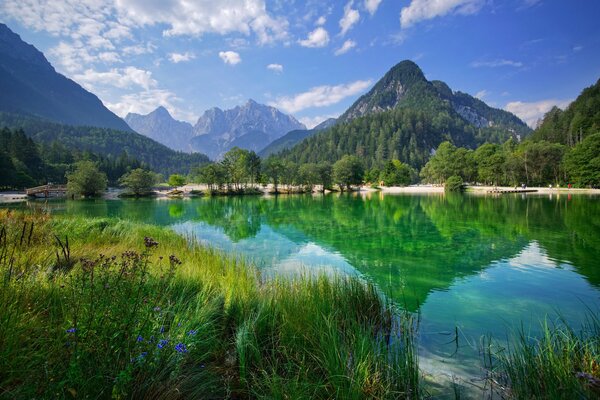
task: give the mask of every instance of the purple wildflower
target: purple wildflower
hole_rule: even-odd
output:
[[[136,340],[138,341],[136,342],[141,342],[143,341],[143,337],[140,335],[138,335]]]
[[[190,330],[188,333],[189,336],[193,336],[197,334],[197,330]]]
[[[184,343],[179,343],[175,346],[175,350],[180,353],[186,353],[188,352],[187,348]]]
[[[74,328],[70,328],[65,331],[68,333],[75,333],[77,329],[73,327]]]
[[[146,248],[158,247],[158,242],[156,242],[153,238],[147,237],[145,237],[144,240],[144,244]]]
[[[161,339],[157,345],[158,348],[161,349],[166,345],[168,344],[168,340],[164,339],[162,339],[162,341]]]

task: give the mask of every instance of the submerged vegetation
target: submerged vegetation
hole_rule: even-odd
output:
[[[293,279],[263,279],[256,269],[214,251],[193,245],[167,229],[118,220],[50,217],[43,214],[26,214],[3,211],[0,215],[0,302],[0,396],[10,398],[54,398],[58,397],[133,398],[419,398],[421,391],[411,318],[386,302],[373,286],[353,278],[317,276],[299,276]]]

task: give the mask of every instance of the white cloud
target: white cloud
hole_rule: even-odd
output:
[[[277,73],[279,73],[283,72],[283,65],[274,63],[267,65],[267,67],[266,68]]]
[[[347,97],[360,93],[370,86],[372,82],[371,80],[360,80],[353,82],[334,86],[326,85],[314,87],[307,91],[290,97],[281,97],[269,104],[282,110],[289,113],[294,113],[312,107],[323,107],[335,104]]]
[[[538,5],[542,3],[542,0],[522,0],[522,4],[517,8],[517,11],[519,11]]]
[[[199,0],[191,1],[183,0],[157,1],[149,2],[145,0],[115,0],[117,9],[122,19],[133,25],[148,25],[165,24],[169,27],[162,33],[166,36],[174,36],[183,35],[200,36],[206,33],[216,33],[222,35],[237,32],[247,35],[253,32],[257,36],[259,43],[268,43],[275,40],[285,39],[287,35],[288,22],[284,18],[271,16],[266,10],[265,0]]]
[[[133,113],[146,114],[154,110],[160,106],[167,108],[175,118],[190,121],[194,121],[194,116],[180,110],[175,104],[182,101],[175,94],[170,91],[161,89],[152,89],[134,93],[126,94],[120,97],[119,101],[113,103],[109,102],[105,102],[106,106],[118,115],[124,117],[129,113]]]
[[[535,128],[539,120],[554,106],[564,109],[571,103],[571,100],[548,99],[535,102],[526,102],[518,101],[510,102],[504,107],[506,111],[512,112],[528,124],[531,128]]]
[[[326,17],[324,16],[320,16],[315,23],[315,25],[320,26],[324,25],[326,22]]]
[[[309,129],[311,129],[328,119],[331,118],[335,118],[339,115],[335,115],[332,114],[328,115],[322,115],[311,117],[301,117],[297,119],[302,123]]]
[[[111,86],[119,88],[126,88],[138,86],[146,90],[157,86],[157,81],[152,78],[152,73],[135,67],[130,66],[125,68],[119,69],[114,68],[104,72],[101,72],[90,69],[85,70],[83,73],[74,75],[74,79],[90,90],[94,90],[97,85]]]
[[[484,61],[475,61],[470,64],[473,68],[487,67],[491,68],[504,67],[506,66],[519,68],[523,66],[522,62],[518,61],[503,59],[496,59],[498,60]]]
[[[364,0],[364,5],[368,12],[372,15],[374,15],[376,12],[382,0]]]
[[[145,44],[140,44],[122,47],[124,48],[122,50],[125,55],[136,55],[149,54],[153,53],[156,49],[157,47],[153,44],[149,42]]]
[[[242,61],[240,56],[239,53],[232,51],[221,51],[220,53],[219,51],[219,56],[223,61],[224,63],[232,65],[236,65]]]
[[[338,56],[346,53],[350,50],[356,46],[356,42],[352,40],[346,40],[341,47],[334,52],[335,55]]]
[[[127,0],[0,0],[0,15],[6,18],[13,19],[26,27],[35,31],[44,31],[60,38],[60,43],[49,54],[55,56],[54,63],[70,73],[79,72],[91,67],[95,63],[113,63],[120,62],[124,56],[151,53],[153,48],[139,43],[139,38],[134,34],[134,30],[149,26],[165,26],[164,36],[184,35],[199,36],[208,33],[224,34],[237,33],[247,36],[254,35],[258,43],[263,44],[279,40],[289,40],[287,19],[269,14],[264,0],[222,0],[217,2],[212,0],[173,0],[163,1]]]
[[[359,21],[360,15],[358,10],[352,8],[353,4],[352,0],[344,6],[344,16],[340,19],[339,24],[341,30],[340,34],[343,36]]]
[[[485,90],[478,91],[475,95],[474,97],[481,100],[489,94],[489,92],[488,91],[484,89]]]
[[[402,8],[400,16],[401,27],[405,29],[422,21],[444,16],[448,14],[458,14],[465,15],[476,14],[482,7],[485,3],[485,0],[412,0],[410,4],[406,7]]]
[[[172,63],[175,63],[186,62],[196,58],[196,57],[193,53],[189,52],[184,52],[186,53],[171,53],[168,55],[169,59]]]
[[[310,32],[307,38],[298,42],[301,46],[313,48],[326,46],[329,42],[329,35],[327,31],[321,27],[317,27],[314,31]]]

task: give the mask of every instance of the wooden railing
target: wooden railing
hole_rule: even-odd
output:
[[[67,190],[67,185],[57,185],[49,184],[32,188],[26,189],[26,194],[29,196],[34,196],[43,195],[43,197],[48,197],[52,194],[66,194]]]

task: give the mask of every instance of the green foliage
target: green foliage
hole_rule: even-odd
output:
[[[464,184],[462,178],[459,176],[455,175],[450,177],[445,181],[444,188],[446,192],[460,192],[464,190]]]
[[[345,189],[350,190],[352,185],[359,185],[362,183],[364,175],[364,168],[360,159],[357,156],[348,155],[344,156],[333,165],[333,181],[338,184],[341,190]]]
[[[276,157],[270,156],[265,160],[264,167],[264,173],[269,181],[273,184],[275,193],[279,193],[278,192],[279,185],[284,174],[285,166],[282,160]]]
[[[168,183],[170,186],[177,187],[185,185],[186,181],[185,177],[179,174],[173,174],[169,176]]]
[[[74,164],[74,169],[66,174],[67,182],[67,189],[70,194],[87,197],[97,196],[106,190],[107,184],[107,179],[105,174],[99,170],[97,164],[92,161],[80,161]]]
[[[464,180],[470,181],[476,173],[476,164],[473,155],[473,151],[462,148],[458,148],[449,142],[442,142],[434,154],[421,171],[420,175],[424,181],[432,183],[443,183],[451,176],[459,176]]]
[[[156,183],[156,174],[150,171],[141,168],[137,168],[127,173],[120,178],[120,182],[122,186],[126,187],[130,192],[136,196],[140,196],[149,194]]]
[[[34,117],[0,112],[0,126],[7,126],[16,129],[22,129],[26,134],[38,143],[48,145],[54,142],[58,142],[67,147],[72,151],[93,153],[103,157],[116,159],[124,153],[136,155],[141,163],[145,164],[148,168],[167,175],[174,173],[188,173],[192,165],[205,164],[210,161],[205,155],[197,153],[189,154],[175,151],[145,136],[132,132],[119,131],[111,129],[85,126],[73,126],[56,123]]]
[[[209,164],[202,167],[194,171],[195,177],[195,181],[198,183],[202,183],[207,184],[210,190],[216,190],[221,189],[226,182],[226,172],[222,164],[216,163],[218,164]]]
[[[383,181],[386,186],[408,186],[411,182],[411,168],[407,165],[403,163],[398,160],[391,160],[386,163],[384,168],[380,175],[380,180]]]
[[[533,340],[525,331],[521,331],[513,348],[505,349],[495,349],[492,343],[488,346],[486,358],[489,370],[493,371],[492,379],[500,382],[502,392],[510,397],[520,399],[571,399],[575,398],[588,399],[597,398],[600,393],[600,336],[600,320],[592,313],[579,333],[575,332],[565,321],[554,323],[544,322],[542,326],[543,337]]]
[[[565,168],[570,179],[578,185],[583,186],[600,187],[600,132],[587,137],[580,143],[575,146],[571,151],[566,154],[564,161]]]
[[[551,142],[558,143],[572,147],[581,142],[587,137],[600,132],[600,79],[595,84],[583,90],[576,100],[569,105],[564,111],[555,107],[545,115],[541,123],[530,138],[535,141],[545,140]]]
[[[0,223],[6,230],[8,240],[0,241],[0,253],[11,247],[14,257],[0,259],[3,286],[0,296],[0,358],[3,364],[0,382],[5,398],[105,398],[357,398],[396,399],[401,392],[408,398],[420,398],[421,390],[414,339],[415,325],[408,314],[398,310],[384,300],[373,285],[351,278],[316,276],[299,276],[292,279],[260,281],[256,270],[234,258],[190,244],[167,229],[109,219],[33,217],[1,213]],[[78,257],[72,269],[52,272],[56,263],[54,236],[62,237],[66,234]],[[22,247],[19,238],[25,220],[33,233]]]

